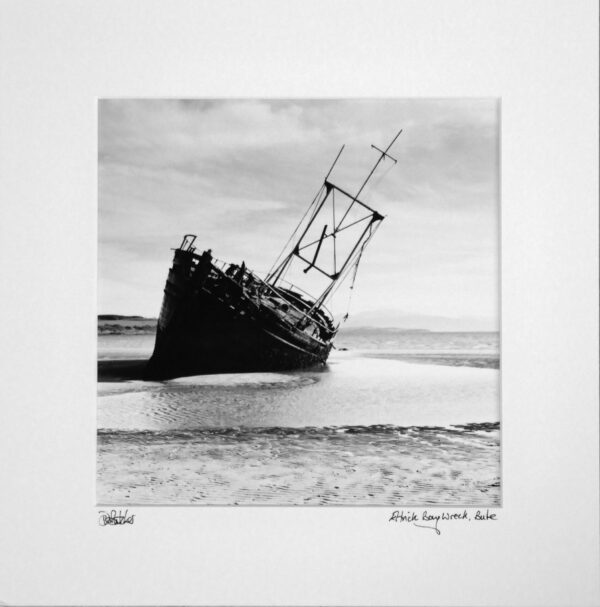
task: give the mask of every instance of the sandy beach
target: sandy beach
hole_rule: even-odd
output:
[[[160,504],[165,505],[264,505],[499,506],[501,501],[498,355],[490,336],[428,335],[399,337],[394,349],[386,342],[380,349],[358,350],[351,341],[348,351],[334,351],[326,368],[284,373],[252,373],[197,376],[150,383],[142,380],[145,361],[153,342],[152,334],[103,336],[99,356],[97,474],[97,502],[102,505]]]
[[[429,428],[361,427],[322,429],[272,429],[234,430],[227,432],[183,432],[166,434],[148,442],[147,436],[126,433],[107,436],[100,434],[98,444],[99,504],[163,504],[248,505],[450,505],[500,505],[499,450],[499,424],[481,424],[465,428]]]

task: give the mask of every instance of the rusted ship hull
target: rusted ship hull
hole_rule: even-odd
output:
[[[277,310],[277,300],[272,293],[261,291],[261,285],[254,281],[249,288],[247,281],[237,280],[212,263],[202,263],[202,256],[177,248],[166,283],[158,324],[154,351],[146,370],[146,377],[155,379],[211,373],[266,371],[294,369],[324,364],[331,349],[331,339],[335,332],[332,325],[329,340],[309,335],[310,327],[302,331],[288,314]]]

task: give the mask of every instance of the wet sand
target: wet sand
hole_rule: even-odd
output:
[[[498,354],[492,336],[455,335],[409,335],[411,342],[394,351],[360,351],[351,347],[334,351],[326,368],[294,372],[207,375],[156,382],[143,381],[144,369],[153,345],[153,335],[113,335],[100,338],[98,370],[97,503],[104,506],[147,504],[163,505],[382,506],[500,506],[501,500]]]
[[[404,506],[437,505],[460,506],[477,505],[500,506],[499,445],[499,423],[443,428],[400,428],[392,426],[359,426],[340,428],[240,428],[161,433],[146,432],[98,433],[98,504],[303,505],[400,505]]]
[[[477,354],[475,355],[467,353],[419,354],[374,353],[370,352],[362,354],[368,358],[394,360],[417,363],[459,367],[467,367],[496,369],[500,369],[500,362],[498,354]]]

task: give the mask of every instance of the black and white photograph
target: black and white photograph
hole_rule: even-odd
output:
[[[499,189],[500,103],[495,98],[412,99],[103,99],[98,102],[98,331],[97,504],[359,506],[376,505],[499,506],[501,502],[499,267]]]
[[[599,69],[597,0],[420,0],[176,0],[5,0],[0,3],[0,446],[0,606],[379,606],[592,607],[600,604],[598,185]]]

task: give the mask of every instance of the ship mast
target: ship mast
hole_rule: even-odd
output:
[[[290,252],[281,262],[266,278],[266,282],[275,287],[282,277],[295,257],[308,264],[303,271],[307,273],[310,269],[315,269],[330,279],[330,283],[316,300],[309,313],[322,305],[339,279],[344,277],[345,273],[351,265],[356,265],[360,259],[362,252],[373,232],[374,226],[384,219],[383,215],[362,202],[359,197],[382,161],[387,157],[396,164],[397,160],[387,154],[403,130],[400,130],[384,151],[374,145],[370,146],[380,153],[378,159],[355,195],[350,194],[328,180],[344,148],[341,148],[324,180],[323,185],[311,205],[316,205],[307,224]],[[335,238],[339,233],[364,221],[365,226],[351,250],[338,268],[337,262]],[[305,244],[304,240],[309,230],[321,212],[325,203],[331,197],[333,212],[333,219],[331,232],[327,233],[328,225],[324,225],[320,237]],[[317,264],[323,241],[329,238],[333,238],[333,261],[334,269],[332,274]],[[351,200],[341,218],[337,220],[335,213],[335,194]],[[368,212],[366,216],[343,226],[344,221],[355,204]],[[312,260],[305,257],[304,249],[317,245]]]

